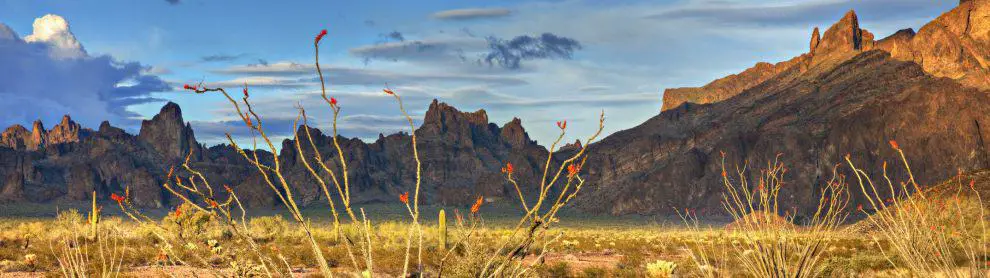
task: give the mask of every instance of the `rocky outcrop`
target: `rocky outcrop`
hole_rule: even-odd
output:
[[[17,150],[26,150],[32,147],[36,150],[36,146],[30,132],[24,127],[20,125],[14,125],[7,128],[0,136],[0,146],[3,146]]]
[[[959,6],[942,15],[920,28],[917,33],[899,32],[883,40],[877,47],[891,53],[894,58],[906,61],[911,61],[922,65],[925,71],[935,76],[955,79],[967,86],[984,89],[990,89],[990,45],[990,1],[984,0],[962,1]]]
[[[142,121],[141,128],[137,138],[151,146],[167,160],[176,160],[184,158],[191,150],[195,154],[201,154],[200,147],[196,140],[191,127],[183,120],[181,109],[177,104],[169,102],[150,120],[146,120]]]
[[[13,201],[52,202],[85,200],[94,189],[102,199],[113,192],[120,193],[126,188],[131,188],[132,203],[147,207],[164,207],[175,203],[174,197],[162,190],[161,185],[168,169],[178,165],[188,152],[193,152],[192,166],[205,175],[215,188],[229,184],[247,206],[274,206],[280,204],[257,169],[229,145],[219,145],[207,149],[200,147],[191,128],[183,120],[180,107],[169,102],[150,120],[144,121],[139,135],[134,136],[103,121],[95,133],[81,128],[67,117],[50,131],[45,132],[38,122],[43,140],[69,146],[35,152],[22,148],[0,148],[0,152],[9,152],[0,157],[0,176],[5,178],[0,191],[0,200]],[[535,189],[536,172],[542,168],[548,154],[547,150],[530,139],[518,118],[500,127],[489,122],[486,111],[464,112],[439,101],[433,101],[425,115],[422,125],[416,129],[420,157],[423,167],[422,183],[424,202],[456,204],[472,202],[478,195],[498,198],[511,192],[499,170],[507,161],[516,164],[517,177],[528,192]],[[416,180],[411,138],[407,132],[385,136],[372,143],[341,137],[337,138],[348,160],[349,179],[355,203],[393,200],[402,192],[413,190]],[[300,161],[300,154],[293,140],[285,140],[278,156],[283,165],[283,175],[293,187],[297,202],[304,204],[324,204],[326,197]],[[340,164],[331,138],[315,128],[309,131],[329,168],[340,171]],[[3,136],[5,144],[26,145],[34,140],[24,127],[13,126]],[[313,157],[308,137],[301,137],[299,142],[306,157]],[[262,162],[270,165],[276,156],[268,152],[256,151]],[[190,175],[179,170],[178,176]]]
[[[869,50],[873,48],[874,40],[873,34],[866,30],[860,28],[859,24],[858,17],[854,11],[848,11],[841,19],[826,30],[822,35],[820,43],[811,51],[812,55],[812,64],[816,64],[826,62],[837,62],[845,59],[849,56],[865,50]]]
[[[665,112],[634,128],[618,132],[589,147],[589,183],[597,185],[581,196],[581,206],[589,210],[617,214],[642,213],[669,213],[678,208],[708,208],[717,213],[722,192],[720,152],[725,152],[728,169],[747,162],[751,170],[755,171],[779,154],[788,167],[787,184],[781,193],[781,208],[796,208],[800,213],[807,214],[811,209],[809,200],[817,200],[820,186],[831,177],[831,170],[847,153],[871,174],[879,173],[884,160],[894,161],[898,158],[887,142],[895,139],[906,152],[915,176],[923,183],[937,182],[955,174],[957,170],[967,171],[990,167],[983,138],[990,138],[990,130],[983,127],[990,119],[990,93],[966,87],[955,81],[930,75],[917,64],[894,59],[886,52],[875,50],[865,52],[829,67],[818,67],[796,76],[782,74],[724,101],[703,105],[687,104]],[[895,178],[905,178],[904,171],[891,172]]]
[[[46,132],[47,144],[58,144],[79,142],[81,129],[80,125],[71,120],[70,115],[65,115],[60,123],[54,126],[51,130]]]
[[[80,125],[71,120],[69,116],[65,115],[60,123],[54,126],[52,130],[45,130],[43,123],[39,120],[35,121],[30,132],[21,125],[14,125],[6,129],[0,136],[0,147],[6,147],[18,150],[28,150],[32,151],[40,149],[50,145],[55,145],[79,142],[82,131]]]
[[[425,201],[432,203],[461,204],[472,202],[478,195],[495,198],[513,196],[514,191],[501,175],[500,169],[507,162],[514,163],[521,186],[532,192],[535,182],[537,169],[542,170],[540,163],[544,163],[548,154],[547,150],[530,139],[519,119],[514,119],[501,128],[489,122],[486,111],[462,112],[444,103],[434,100],[425,114],[423,123],[416,131],[420,159],[422,164],[422,185]],[[409,133],[401,133],[381,137],[370,145],[357,139],[337,138],[348,159],[349,179],[355,200],[363,202],[382,201],[392,202],[402,192],[415,190],[415,162]],[[325,200],[299,159],[300,155],[293,140],[288,140],[283,143],[280,155],[292,183],[300,186],[297,191],[306,204]],[[310,133],[329,167],[339,172],[340,166],[336,151],[332,146],[332,138],[315,129],[311,129]],[[305,157],[314,157],[304,129],[300,129],[300,141]]]
[[[801,71],[806,70],[811,56],[806,54],[775,64],[762,62],[758,63],[752,67],[740,73],[727,76],[716,80],[699,88],[674,88],[665,90],[663,96],[662,112],[668,110],[686,103],[710,103],[724,100],[736,95],[744,90],[762,83],[770,78],[788,71]]]
[[[28,146],[28,150],[36,150],[46,145],[47,145],[47,133],[42,122],[39,120],[33,121],[32,128],[31,139],[32,145]]]
[[[802,71],[812,67],[831,67],[865,51],[879,49],[889,52],[894,59],[919,63],[925,71],[934,76],[954,79],[966,86],[983,89],[990,89],[990,17],[990,1],[986,0],[962,1],[959,6],[923,26],[917,33],[910,29],[901,30],[885,38],[876,41],[873,34],[860,27],[855,11],[850,11],[820,35],[817,26],[812,32],[809,52],[786,62],[782,65],[759,64],[738,74],[719,79],[699,88],[676,88],[664,90],[662,111],[670,110],[686,102],[704,104],[725,100],[762,83],[796,65],[800,65]]]
[[[810,43],[809,53],[813,55],[816,49],[820,43],[821,39],[818,27],[814,27],[812,34],[812,37]]]

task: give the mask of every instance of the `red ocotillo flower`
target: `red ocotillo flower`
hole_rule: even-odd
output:
[[[125,199],[125,197],[123,196],[117,195],[116,193],[112,193],[110,197],[112,197],[110,198],[118,203],[122,203]]]
[[[395,95],[394,91],[391,90],[387,88],[383,89],[383,92],[389,95]]]
[[[223,186],[225,190],[229,193],[232,193],[232,191],[231,187],[227,186],[229,185],[224,184]]]
[[[332,106],[336,106],[338,103],[338,101],[333,97],[330,98],[330,103]]]
[[[409,192],[405,192],[399,196],[399,200],[404,204],[407,204],[408,206],[409,200]]]
[[[971,179],[971,183],[970,181],[969,185],[972,190],[975,190],[975,179]]]
[[[214,208],[218,208],[219,206],[219,205],[215,200],[209,199],[207,201],[210,206]]]
[[[567,166],[568,173],[568,177],[573,177],[577,175],[579,171],[579,169],[575,164],[571,164]]]
[[[186,90],[196,90],[197,88],[196,86],[192,86],[188,84],[184,84],[183,88]]]
[[[249,97],[248,88],[245,87],[243,90],[244,97],[247,98]]]
[[[471,213],[474,214],[478,212],[484,200],[485,199],[481,196],[479,196],[471,208]]]
[[[896,150],[900,150],[898,143],[894,140],[890,140],[889,143],[893,149],[894,148]]]
[[[567,123],[566,119],[565,121],[560,121],[556,122],[556,125],[561,129],[566,129]]]
[[[858,205],[857,206],[857,210],[859,211],[863,211],[863,206],[864,205],[860,204]]]
[[[175,209],[174,214],[173,212],[174,217],[180,217],[182,215],[183,211],[181,210],[181,206]]]
[[[314,43],[318,44],[322,39],[323,37],[327,35],[327,31],[326,29],[322,29],[319,34],[315,37],[315,39]]]
[[[253,128],[253,122],[249,113],[245,113],[244,117],[246,125],[250,128]]]
[[[509,163],[505,164],[507,165],[501,169],[502,173],[508,174],[510,175],[512,174],[514,170],[513,166],[510,161]]]

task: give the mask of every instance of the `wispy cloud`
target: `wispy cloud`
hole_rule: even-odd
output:
[[[199,59],[203,62],[228,62],[238,60],[245,57],[247,54],[242,53],[240,54],[231,55],[229,54],[217,54],[204,56]]]
[[[728,26],[743,24],[762,26],[771,25],[787,25],[805,23],[815,23],[834,19],[849,10],[854,9],[860,14],[875,20],[890,20],[915,17],[933,14],[931,0],[874,0],[864,1],[842,0],[814,0],[810,1],[779,3],[734,4],[720,2],[711,2],[685,6],[672,9],[648,16],[653,19],[690,19],[701,20]]]
[[[503,8],[473,8],[471,9],[460,9],[440,11],[433,14],[433,18],[444,20],[471,20],[475,19],[498,18],[508,16],[512,14],[511,10]]]
[[[490,50],[482,59],[485,62],[490,65],[495,65],[510,69],[517,69],[521,67],[521,62],[525,60],[548,59],[570,59],[575,51],[582,48],[581,44],[576,40],[569,38],[555,35],[551,33],[545,33],[539,36],[518,36],[509,40],[505,40],[492,36],[487,38]]]
[[[465,37],[418,40],[408,40],[370,45],[353,48],[348,51],[353,55],[365,59],[366,62],[371,60],[404,61],[447,62],[465,62],[469,60],[468,55],[484,50],[487,45],[485,39]]]
[[[380,86],[386,83],[398,85],[416,84],[434,82],[458,82],[484,84],[495,86],[510,86],[528,84],[525,80],[515,77],[494,75],[468,74],[444,72],[428,72],[424,71],[414,72],[379,70],[332,66],[325,66],[321,68],[325,76],[332,84],[341,85],[365,85]],[[233,75],[249,75],[244,77],[227,81],[217,82],[217,84],[240,84],[247,82],[264,86],[278,86],[283,83],[286,87],[296,87],[307,84],[318,84],[315,65],[303,64],[291,62],[280,62],[267,65],[240,65],[213,71],[217,73]]]

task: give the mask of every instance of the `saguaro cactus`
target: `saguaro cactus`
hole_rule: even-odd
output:
[[[98,225],[100,218],[100,209],[97,205],[96,191],[94,190],[92,193],[92,204],[91,211],[89,215],[89,221],[91,233],[91,237],[95,239],[98,233]]]
[[[439,212],[439,241],[440,248],[443,250],[447,249],[447,224],[445,211],[442,208]]]

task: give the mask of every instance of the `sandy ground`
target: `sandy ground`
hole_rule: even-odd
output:
[[[549,253],[545,255],[544,263],[548,265],[552,265],[559,262],[566,262],[572,270],[579,270],[589,268],[613,268],[624,256],[610,252],[579,252],[577,253]],[[210,270],[198,268],[181,266],[173,266],[169,267],[139,267],[127,269],[122,273],[121,277],[215,277],[214,273]],[[27,272],[9,272],[5,273],[0,273],[0,277],[5,278],[54,277],[61,276],[61,273]],[[321,277],[316,269],[297,269],[295,273],[294,277]],[[531,263],[536,258],[530,258],[526,263]],[[387,275],[375,275],[379,277],[390,277]]]

